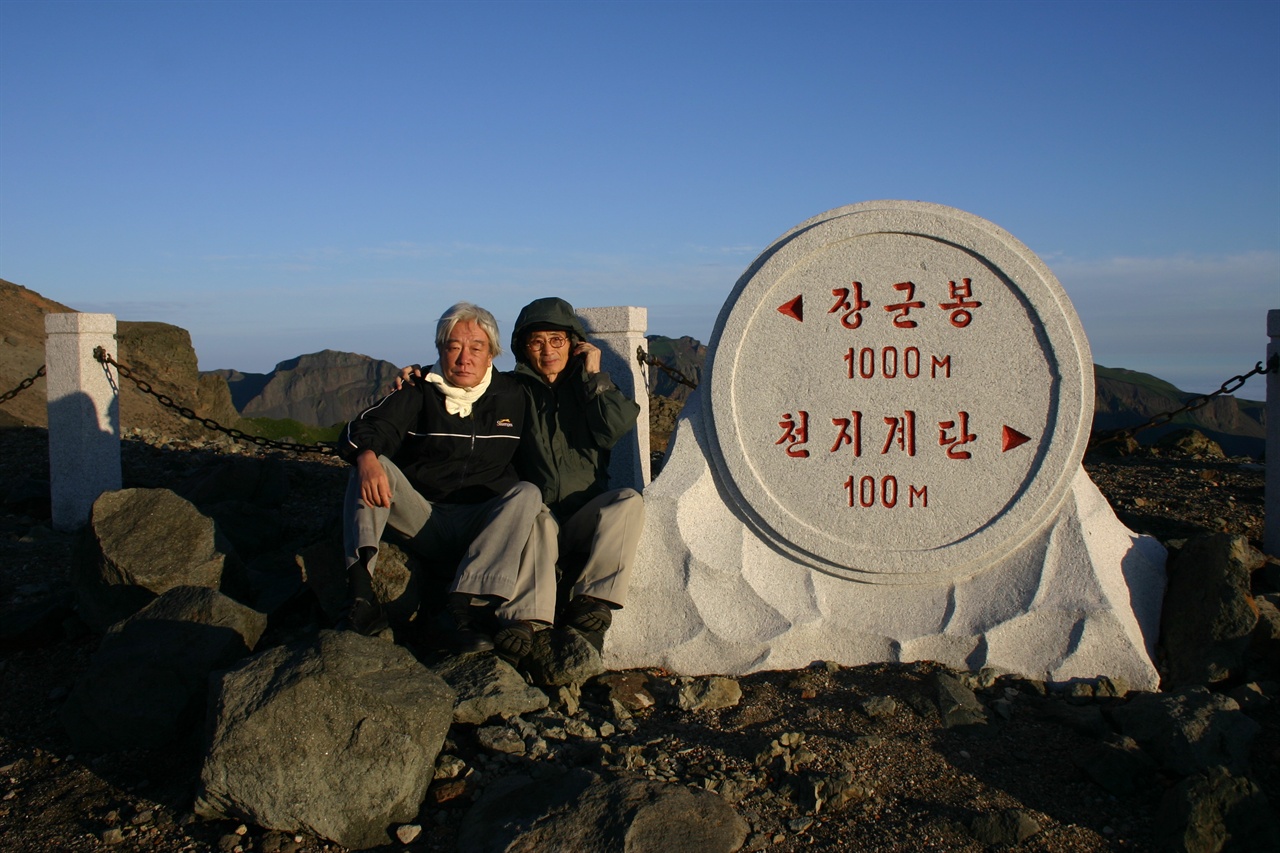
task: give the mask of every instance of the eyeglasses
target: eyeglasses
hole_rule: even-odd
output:
[[[526,345],[529,349],[535,352],[540,352],[548,347],[556,349],[564,348],[568,341],[567,336],[556,334],[540,338],[533,338],[528,341]]]

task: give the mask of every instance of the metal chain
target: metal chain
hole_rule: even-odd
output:
[[[1167,423],[1179,415],[1205,406],[1217,397],[1238,390],[1251,376],[1273,372],[1280,373],[1280,353],[1272,356],[1264,366],[1263,362],[1257,362],[1253,370],[1243,375],[1237,375],[1225,381],[1218,390],[1209,394],[1192,397],[1188,402],[1178,409],[1155,415],[1149,421],[1135,426],[1099,433],[1090,439],[1089,448],[1103,442],[1125,437],[1132,437],[1136,432]]]
[[[678,383],[694,389],[698,388],[698,383],[685,376],[682,372],[663,363],[655,357],[646,353],[643,347],[638,347],[636,353],[638,364],[657,367]]]
[[[37,379],[46,376],[46,365],[42,365],[34,375],[21,381],[19,385],[13,389],[0,395],[0,404],[9,401],[25,390],[31,387]]]
[[[238,429],[226,427],[209,418],[200,416],[190,408],[179,405],[168,396],[154,390],[149,383],[135,376],[130,368],[119,363],[100,346],[94,349],[94,357],[103,364],[114,366],[121,375],[131,380],[142,391],[154,397],[163,405],[173,410],[183,417],[198,422],[208,429],[221,432],[236,440],[248,442],[260,447],[284,450],[301,453],[315,453],[325,455],[336,455],[336,450],[333,445],[327,444],[305,445],[291,442],[277,441],[247,434]]]

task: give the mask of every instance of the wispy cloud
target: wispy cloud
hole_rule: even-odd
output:
[[[1226,378],[1246,372],[1266,356],[1265,316],[1268,309],[1280,307],[1280,251],[1254,251],[1231,255],[1182,255],[1167,257],[1117,257],[1093,260],[1054,259],[1051,266],[1075,305],[1098,363],[1144,371],[1168,380],[1187,391],[1214,391]],[[1261,395],[1262,382],[1253,380],[1243,395]]]

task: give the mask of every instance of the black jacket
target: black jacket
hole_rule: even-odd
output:
[[[512,463],[525,422],[526,396],[512,377],[494,371],[490,385],[465,418],[446,412],[443,397],[426,381],[408,386],[382,399],[348,424],[339,443],[339,455],[352,464],[359,452],[368,449],[392,459],[423,497],[435,503],[477,503],[504,493],[519,481]]]

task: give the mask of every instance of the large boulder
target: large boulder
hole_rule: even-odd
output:
[[[401,646],[349,632],[322,631],[315,639],[264,651],[235,669],[214,677],[209,714],[209,743],[202,767],[196,812],[207,817],[237,817],[269,829],[307,832],[356,850],[390,842],[389,828],[414,820],[434,774],[435,762],[453,717],[454,691]]]
[[[1221,767],[1213,767],[1202,773],[1188,777],[1165,793],[1155,824],[1160,849],[1190,853],[1218,853],[1222,851],[1253,851],[1280,850],[1280,831],[1277,827],[1275,815],[1262,791],[1248,778],[1236,776]]]
[[[459,831],[458,848],[473,853],[537,853],[541,851],[597,851],[603,853],[729,853],[742,847],[750,826],[723,798],[713,792],[628,776],[602,777],[580,768],[555,778],[534,781],[513,776],[487,793],[467,814]]]
[[[226,427],[241,426],[240,417],[233,404],[226,381],[220,376],[199,373],[196,353],[187,330],[165,323],[146,321],[119,321],[118,326],[118,360],[159,393],[168,396],[178,405],[192,409],[198,416],[210,418]],[[162,434],[187,438],[221,438],[221,433],[214,432],[166,407],[155,397],[140,390],[133,381],[122,377],[120,381],[120,416],[124,429],[138,428],[158,431]]]
[[[222,536],[213,520],[200,513],[195,506],[168,489],[126,489],[104,493],[94,502],[77,558],[74,582],[78,610],[87,624],[99,631],[131,615],[160,594],[178,586],[197,586],[222,590],[238,597],[246,592],[243,567],[229,542]]]
[[[265,616],[210,588],[185,586],[169,590],[134,615],[109,630],[60,710],[61,719],[79,749],[104,750],[159,747],[181,736],[197,732],[205,709],[208,674],[228,666],[253,651],[267,624]]]
[[[1216,534],[1190,540],[1170,563],[1162,616],[1162,642],[1167,670],[1163,686],[1167,689],[1199,684],[1206,685],[1222,681],[1244,669],[1251,639],[1258,617],[1258,610],[1250,595],[1251,572],[1261,561],[1244,536]]]
[[[1240,710],[1238,703],[1225,695],[1213,693],[1202,687],[1192,687],[1168,694],[1146,694],[1138,695],[1109,710],[1110,717],[1121,733],[1133,739],[1166,770],[1181,776],[1187,776],[1220,765],[1235,773],[1247,772],[1250,742],[1262,728]]]

